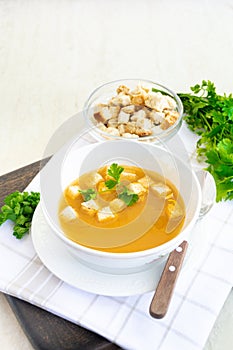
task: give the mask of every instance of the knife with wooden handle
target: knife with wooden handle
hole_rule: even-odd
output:
[[[187,249],[188,245],[188,241],[183,241],[177,248],[170,253],[162,274],[151,303],[149,311],[151,316],[158,319],[162,318],[166,315],[171,299],[177,279],[179,275],[182,265]]]

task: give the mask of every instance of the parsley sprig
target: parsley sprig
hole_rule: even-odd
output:
[[[108,189],[104,191],[98,192],[101,193],[114,189],[116,187],[118,198],[124,201],[127,206],[131,206],[138,201],[139,197],[139,196],[128,189],[124,184],[120,182],[120,176],[121,174],[124,170],[124,168],[120,166],[116,163],[112,163],[110,167],[108,169],[107,174],[113,178],[106,181],[105,180],[105,184]],[[82,195],[85,201],[91,200],[96,198],[98,193],[96,190],[92,188],[90,188],[86,190],[79,190],[79,191]]]
[[[138,201],[139,197],[138,194],[136,194],[131,191],[125,186],[124,187],[120,193],[118,194],[118,198],[124,201],[127,206],[131,206]]]
[[[199,158],[209,164],[206,170],[212,174],[215,180],[217,192],[216,201],[233,200],[233,98],[232,94],[226,95],[221,95],[217,94],[215,85],[210,81],[203,80],[201,85],[197,84],[191,88],[192,93],[182,93],[178,94],[181,99],[184,106],[185,116],[184,118],[191,130],[200,136],[200,138],[197,143],[197,154]]]
[[[1,209],[0,214],[0,225],[2,225],[5,221],[9,219],[15,223],[13,230],[13,234],[17,239],[21,239],[29,230],[31,226],[32,219],[35,209],[39,202],[40,198],[40,193],[36,192],[22,192],[16,191],[7,196],[4,200],[4,204]]]
[[[120,180],[120,176],[124,169],[124,168],[115,163],[112,163],[107,172],[109,176],[110,176],[114,179],[110,179],[105,182],[105,184],[108,189],[112,189],[113,188],[118,184],[119,184]]]
[[[80,190],[78,191],[82,194],[84,201],[88,201],[92,199],[95,199],[97,197],[97,193],[96,193],[95,189],[90,188],[85,190]]]

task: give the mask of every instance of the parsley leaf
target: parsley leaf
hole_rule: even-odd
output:
[[[128,187],[124,187],[123,191],[118,194],[118,198],[124,201],[127,206],[131,206],[138,201],[139,197],[138,195],[132,192],[128,189],[126,188]]]
[[[9,219],[15,223],[13,230],[13,234],[17,239],[21,239],[29,230],[31,225],[32,218],[37,205],[38,205],[40,198],[40,193],[36,192],[22,192],[16,191],[7,196],[4,200],[4,204],[1,209],[0,214],[0,225],[2,225],[5,221]]]
[[[111,189],[115,187],[119,182],[121,173],[123,172],[124,168],[115,163],[112,163],[107,172],[109,176],[111,176],[114,180],[111,179],[106,181],[105,184],[109,189]]]
[[[112,189],[113,188],[118,184],[118,181],[113,180],[109,179],[111,180],[107,180],[105,183],[105,184],[108,189]]]
[[[97,194],[95,190],[91,188],[90,188],[86,190],[79,190],[79,191],[82,195],[84,199],[84,201],[88,201],[92,199],[95,199],[97,196]]]
[[[198,158],[205,161],[208,165],[207,169],[213,176],[215,180],[217,192],[216,201],[233,199],[233,98],[232,94],[226,95],[221,95],[217,94],[215,86],[213,82],[203,80],[201,85],[197,84],[191,88],[192,93],[180,93],[178,94],[181,99],[184,106],[184,110],[185,114],[184,118],[191,130],[200,136],[196,146]]]

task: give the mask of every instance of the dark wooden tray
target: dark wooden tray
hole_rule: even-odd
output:
[[[102,337],[94,333],[72,323],[41,309],[19,299],[6,295],[6,298],[33,347],[38,350],[116,350],[121,348]],[[7,174],[0,177],[0,205],[2,206],[4,197],[8,194],[16,190],[23,191],[28,184],[38,172],[40,170],[41,162],[37,162]]]

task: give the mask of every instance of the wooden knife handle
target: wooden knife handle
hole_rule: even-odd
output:
[[[185,256],[188,245],[188,241],[183,241],[177,248],[170,253],[159,282],[152,300],[149,311],[151,316],[158,319],[162,318],[166,315],[171,299],[177,279],[182,266],[183,261]]]

